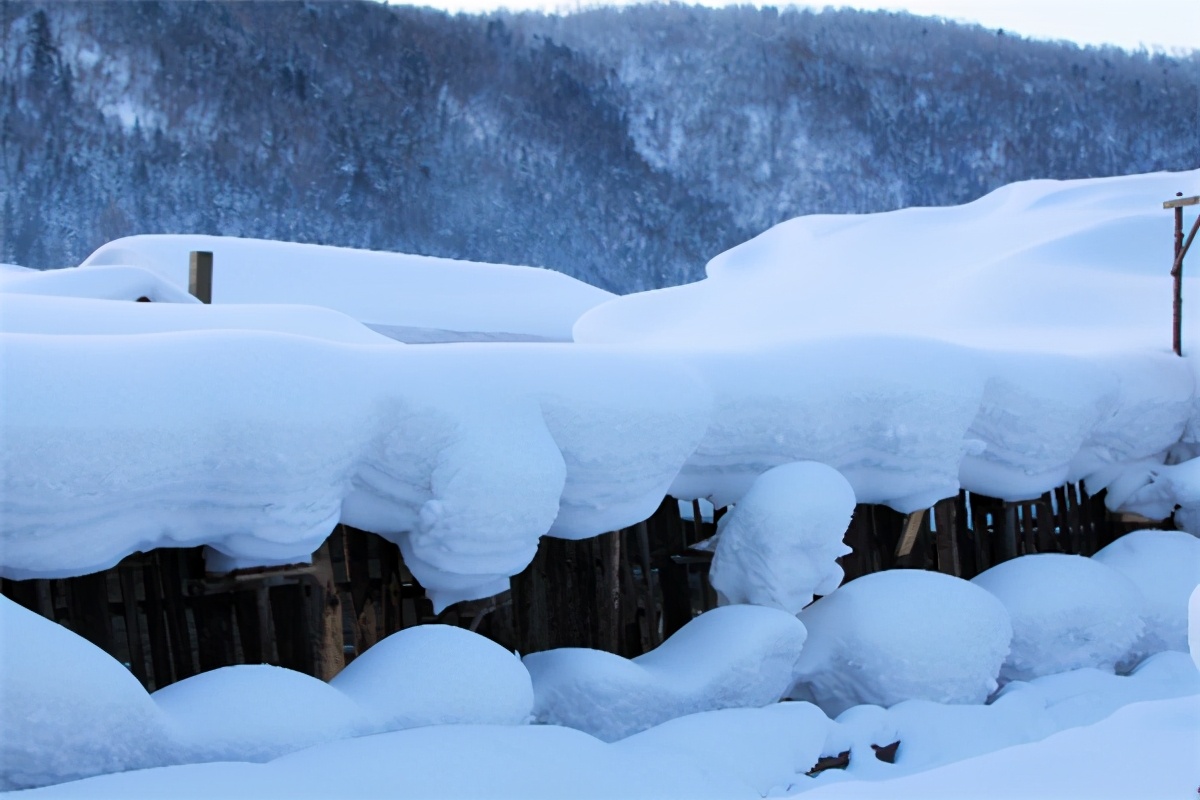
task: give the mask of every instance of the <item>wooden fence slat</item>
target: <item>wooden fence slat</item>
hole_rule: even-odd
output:
[[[142,637],[142,627],[139,616],[139,604],[137,596],[136,575],[135,568],[130,565],[116,567],[120,583],[125,629],[130,659],[130,667],[132,672],[145,687],[149,682],[149,675],[147,670]]]
[[[962,572],[959,556],[957,524],[957,496],[937,502],[933,508],[936,527],[936,551],[938,571],[955,576],[961,576]]]
[[[142,580],[145,593],[145,613],[153,674],[153,689],[159,689],[174,682],[169,639],[165,618],[164,593],[160,579],[157,558],[150,557],[142,566]]]

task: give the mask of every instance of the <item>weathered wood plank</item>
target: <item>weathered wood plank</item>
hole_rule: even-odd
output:
[[[149,682],[149,672],[147,668],[142,636],[142,626],[139,614],[139,602],[137,596],[136,570],[132,565],[117,566],[118,577],[121,589],[122,605],[131,671],[145,687]]]
[[[934,520],[936,527],[936,554],[938,571],[955,576],[961,576],[962,572],[959,556],[957,521],[957,506],[958,500],[957,496],[940,501],[934,507]]]

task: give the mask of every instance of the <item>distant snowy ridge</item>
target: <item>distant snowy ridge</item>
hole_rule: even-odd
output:
[[[617,298],[547,271],[465,264],[428,265],[403,256],[245,240],[157,237],[114,243],[81,268],[35,278],[20,270],[0,274],[22,294],[5,294],[3,384],[0,574],[17,578],[82,574],[112,565],[127,553],[162,546],[211,545],[234,566],[304,559],[340,520],[394,540],[436,606],[497,592],[532,559],[540,535],[584,538],[645,520],[666,494],[734,503],[761,472],[790,461],[816,461],[842,472],[859,503],[883,503],[907,513],[966,489],[1009,500],[1032,497],[1068,481],[1087,479],[1092,488],[1142,481],[1199,428],[1194,367],[1169,353],[1170,278],[1148,248],[1157,238],[1169,253],[1170,217],[1159,205],[1175,186],[1200,185],[1199,172],[1059,183],[1038,181],[1010,186],[967,206],[852,217],[795,219],[716,259],[700,284]],[[178,288],[190,249],[216,253],[215,298],[309,306],[119,302],[96,284],[120,280],[124,298],[160,277]],[[574,318],[575,343],[486,342],[406,346],[367,330],[359,321],[563,337]],[[1199,341],[1189,321],[1184,352]],[[99,263],[138,261],[141,270]]]

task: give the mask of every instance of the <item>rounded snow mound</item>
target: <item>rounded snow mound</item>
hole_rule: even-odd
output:
[[[893,570],[866,575],[846,584],[809,606],[800,616],[810,635],[797,665],[797,680],[790,697],[813,702],[832,717],[858,704],[889,706],[907,700],[926,700],[941,703],[982,703],[997,686],[997,678],[1012,637],[1012,626],[1002,603],[970,582],[940,573],[915,570]]]
[[[772,607],[796,614],[813,600],[814,595],[828,595],[838,587],[845,575],[835,559],[852,551],[842,542],[856,505],[855,493],[847,480],[837,470],[819,462],[795,462],[772,468],[758,477],[732,510],[719,521],[719,537],[710,572],[710,581],[723,603],[744,603]]]
[[[738,605],[713,609],[695,618],[656,649],[632,660],[607,652],[585,648],[561,648],[530,654],[524,658],[533,680],[536,721],[576,728],[610,743],[678,717],[718,709],[760,707],[777,702],[792,683],[795,662],[806,637],[804,626],[792,615],[772,608]]]
[[[533,703],[533,690],[529,673],[518,657],[483,636],[454,626],[434,624],[407,628],[389,636],[360,655],[332,680],[330,684],[366,709],[381,730],[396,730],[437,724],[523,724],[530,720]]]
[[[1191,657],[1198,670],[1200,670],[1200,584],[1191,593],[1188,606],[1188,644]]]
[[[1195,587],[1200,584],[1200,539],[1182,531],[1142,530],[1124,535],[1095,554],[1092,558],[1124,575],[1139,589],[1144,598],[1143,615],[1146,629],[1136,647],[1139,658],[1168,649],[1187,652],[1188,598]]]
[[[0,753],[0,792],[65,782],[90,776],[177,763],[178,747],[170,735],[166,718],[128,669],[94,645],[61,626],[13,603],[8,598],[0,598]]]
[[[1128,578],[1102,562],[1080,556],[1048,553],[1022,556],[994,566],[974,578],[971,582],[997,597],[1009,611],[1013,632],[1012,647],[1001,671],[1002,680],[1028,680],[1051,674],[1089,667],[1113,672],[1117,664],[1128,658],[1145,627],[1142,618],[1143,597]]]
[[[238,761],[265,762],[284,754],[317,744],[358,735],[367,731],[366,713],[356,703],[321,680],[289,669],[267,665],[235,665],[221,668],[190,677],[155,692],[151,697],[177,727],[179,740],[189,751],[189,761]]]

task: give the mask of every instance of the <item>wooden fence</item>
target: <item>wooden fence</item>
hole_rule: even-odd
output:
[[[652,649],[698,614],[717,605],[707,575],[713,553],[696,545],[716,534],[716,523],[702,521],[697,503],[691,520],[681,518],[677,502],[668,496],[651,517],[638,525],[578,542],[544,537],[532,565],[511,580],[511,591],[494,598],[457,604],[437,616],[392,542],[339,524],[308,565],[206,574],[202,549],[161,549],[128,557],[105,572],[73,578],[0,582],[0,593],[76,632],[122,661],[151,691],[202,671],[239,663],[272,663],[327,679],[383,637],[409,626],[436,621],[468,627],[522,654],[562,646],[594,647],[632,657]],[[1093,496],[1073,483],[1030,501],[1006,502],[965,492],[908,516],[882,506],[858,505],[845,539],[854,551],[840,560],[848,580],[885,568],[933,569],[967,578],[1016,555],[1041,552],[1091,554],[1128,530],[1156,523],[1108,514],[1101,495]]]

